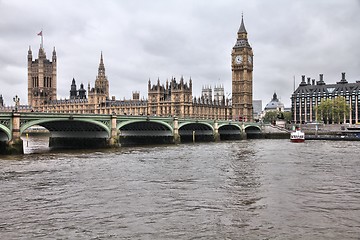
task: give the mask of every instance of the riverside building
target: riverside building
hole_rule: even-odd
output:
[[[343,72],[340,80],[334,84],[327,84],[324,80],[323,74],[319,74],[319,81],[309,78],[305,79],[305,75],[302,76],[302,80],[298,87],[291,96],[293,119],[294,123],[299,123],[318,122],[317,115],[316,109],[319,104],[326,99],[332,99],[341,96],[345,98],[346,102],[350,107],[348,117],[344,118],[344,122],[352,124],[358,123],[360,118],[360,98],[359,100],[360,92],[360,81],[350,83],[346,80],[345,73]]]
[[[27,57],[28,63],[28,105],[19,107],[17,111],[29,111],[63,113],[92,114],[110,114],[137,115],[170,116],[211,119],[223,119],[247,121],[253,121],[252,92],[252,81],[253,59],[252,49],[248,41],[244,21],[242,16],[240,27],[237,33],[237,39],[231,54],[232,61],[231,65],[232,73],[232,99],[225,98],[223,85],[216,85],[213,92],[210,86],[203,87],[201,97],[193,97],[191,78],[186,82],[182,76],[178,82],[174,77],[164,83],[159,80],[154,84],[149,80],[147,99],[141,99],[139,91],[134,91],[131,99],[118,100],[113,96],[109,97],[109,82],[106,75],[103,54],[101,53],[97,76],[93,87],[88,84],[87,91],[82,83],[77,88],[76,79],[72,78],[68,99],[57,99],[57,55],[54,47],[51,60],[47,59],[42,41],[39,49],[38,58],[34,59],[30,46]],[[10,107],[0,106],[0,111],[8,111],[15,110]]]

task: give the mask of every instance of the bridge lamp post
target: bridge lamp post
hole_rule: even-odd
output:
[[[18,108],[20,100],[20,98],[16,95],[13,99],[13,100],[15,104],[15,112],[18,112]]]

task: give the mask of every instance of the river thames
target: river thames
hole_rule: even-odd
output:
[[[159,146],[132,147],[116,149],[50,152],[44,147],[38,147],[40,139],[30,140],[26,156],[0,156],[0,239],[7,239],[279,239],[360,239],[360,160],[359,156],[360,142],[311,141],[295,144],[285,140],[248,140],[214,143],[201,143]]]

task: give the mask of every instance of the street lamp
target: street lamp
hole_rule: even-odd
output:
[[[18,112],[18,107],[20,102],[20,98],[16,95],[13,99],[13,100],[15,104],[15,112]]]

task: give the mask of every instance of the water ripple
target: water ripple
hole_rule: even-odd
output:
[[[341,142],[309,141],[303,144],[292,144],[287,140],[246,140],[233,142],[184,144],[180,145],[124,148],[116,150],[90,151],[47,152],[43,149],[40,153],[0,160],[0,234],[3,239],[357,239],[360,231],[360,181],[358,175],[360,164],[357,152],[360,142]]]

